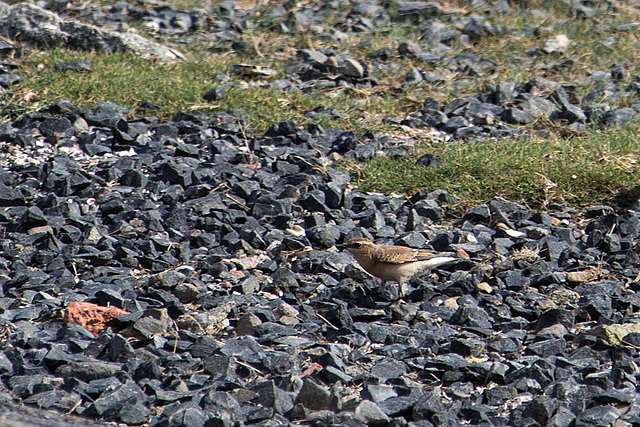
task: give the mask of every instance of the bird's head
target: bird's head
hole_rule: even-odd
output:
[[[354,238],[349,240],[344,244],[344,248],[353,254],[366,252],[375,245],[370,239],[364,238]]]

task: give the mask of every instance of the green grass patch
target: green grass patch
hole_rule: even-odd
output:
[[[462,202],[473,204],[485,202],[497,196],[526,203],[535,208],[541,208],[552,202],[567,203],[576,206],[582,206],[609,201],[623,203],[621,196],[634,193],[640,177],[637,167],[639,152],[637,135],[639,130],[637,125],[622,129],[603,131],[595,130],[586,136],[570,138],[551,137],[547,138],[488,140],[454,144],[440,143],[423,146],[413,155],[401,158],[380,157],[364,163],[345,165],[353,173],[358,186],[363,190],[411,194],[419,189],[446,189]],[[428,168],[415,165],[416,156],[426,152],[437,154],[442,158],[442,166]]]
[[[333,88],[325,90],[295,91],[282,91],[269,86],[270,82],[285,75],[276,67],[274,59],[257,59],[253,64],[273,67],[280,73],[260,81],[249,80],[231,75],[231,65],[246,62],[241,57],[226,55],[211,55],[175,64],[165,64],[122,53],[108,54],[70,52],[58,49],[34,55],[23,62],[20,72],[25,81],[13,87],[10,93],[0,94],[0,105],[21,104],[34,111],[57,100],[68,100],[78,107],[101,101],[111,101],[130,109],[132,116],[151,114],[137,109],[140,101],[147,100],[160,105],[162,109],[150,113],[169,120],[179,110],[209,114],[232,109],[244,109],[249,119],[249,126],[259,133],[283,119],[292,119],[303,126],[310,122],[360,132],[371,130],[380,132],[392,130],[381,121],[391,115],[401,116],[415,108],[416,103],[382,90],[373,93],[355,88]],[[233,83],[222,100],[209,102],[202,99],[202,94],[220,84],[213,79],[218,71],[228,75]],[[92,70],[88,72],[57,71],[54,67],[58,61],[91,60]],[[305,113],[318,107],[335,108],[340,118],[307,118]]]

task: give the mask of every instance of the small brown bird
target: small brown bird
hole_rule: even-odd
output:
[[[421,250],[402,246],[390,245],[378,245],[366,238],[355,238],[350,240],[343,246],[353,255],[365,271],[383,280],[381,292],[384,292],[386,281],[396,281],[399,286],[399,296],[404,298],[404,281],[418,274],[439,266],[454,262],[456,258],[445,256],[441,256]]]

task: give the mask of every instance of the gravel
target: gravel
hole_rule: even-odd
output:
[[[60,102],[43,110],[63,113],[33,113],[2,125],[3,169],[0,193],[2,240],[0,317],[3,335],[0,370],[5,399],[96,420],[132,425],[229,425],[248,424],[451,425],[463,422],[503,425],[603,425],[601,420],[640,423],[635,407],[637,368],[636,278],[640,272],[635,242],[640,234],[640,211],[598,206],[581,212],[558,204],[541,213],[500,198],[468,210],[460,223],[448,222],[446,212],[452,197],[443,191],[422,191],[407,199],[360,192],[349,186],[349,173],[330,167],[332,152],[347,156],[372,143],[385,150],[386,137],[364,137],[333,129],[304,130],[288,120],[271,127],[264,136],[252,136],[239,111],[208,116],[179,113],[171,122],[125,118],[123,109],[109,102],[85,110]],[[459,254],[459,261],[410,282],[406,300],[380,293],[380,283],[363,272],[338,245],[354,236]],[[430,168],[439,159],[428,155],[420,162]],[[623,413],[610,404],[628,405]]]
[[[407,198],[360,192],[351,185],[349,172],[332,167],[334,158],[368,159],[379,154],[402,155],[413,141],[281,121],[259,136],[247,126],[244,112],[233,110],[208,116],[180,111],[171,121],[126,117],[127,109],[107,101],[87,108],[62,101],[0,123],[0,405],[0,426],[80,425],[221,426],[249,425],[452,426],[461,424],[519,426],[630,426],[640,424],[637,387],[640,371],[638,310],[640,203],[624,211],[601,205],[580,210],[556,203],[541,213],[501,198],[471,208],[456,222],[447,211],[454,198],[443,190],[422,190]],[[396,9],[368,2],[349,4],[347,19],[330,29],[323,27],[327,9],[310,5],[274,7],[261,17],[261,26],[285,33],[313,28],[327,41],[406,21],[416,23],[423,38],[372,51],[367,60],[328,49],[299,49],[284,78],[265,84],[284,90],[351,87],[372,88],[379,84],[370,71],[390,67],[400,56],[412,58],[402,87],[431,83],[447,84],[452,73],[469,77],[489,76],[496,64],[476,54],[449,56],[450,44],[509,34],[534,35],[530,28],[508,29],[492,24],[491,16],[511,9],[509,2],[473,2],[476,14],[464,14],[432,2],[397,2]],[[500,81],[444,105],[431,97],[405,118],[388,118],[388,122],[427,129],[439,138],[461,140],[524,134],[528,123],[544,117],[579,132],[588,122],[617,127],[635,119],[637,106],[618,108],[614,101],[638,96],[637,82],[629,77],[626,64],[617,62],[609,70],[590,73],[593,90],[579,100],[574,86],[539,77],[524,82]],[[217,4],[217,20],[204,10],[181,11],[170,7],[142,8],[123,2],[101,7],[62,6],[60,2],[5,7],[0,23],[21,11],[39,14],[60,29],[61,16],[99,25],[140,21],[164,36],[189,37],[201,30],[213,35],[218,51],[249,49],[241,40],[252,14],[231,0]],[[352,237],[458,254],[458,261],[409,282],[405,300],[380,292],[380,282],[363,271],[339,245]],[[218,76],[204,100],[220,101],[229,85],[271,76],[274,70],[255,64],[234,64],[232,77]],[[557,36],[541,38],[535,55],[554,55],[571,41]],[[87,72],[90,62],[58,63],[61,72]],[[422,167],[438,167],[443,159],[429,153],[416,160]],[[576,4],[576,15],[596,20],[600,10]],[[0,73],[0,86],[20,84],[19,74]],[[338,110],[318,107],[306,116],[338,117]],[[546,66],[550,69],[573,67],[571,59]],[[16,48],[9,40],[0,42],[0,53]],[[632,31],[638,23],[620,25],[615,31]],[[159,107],[147,100],[140,105],[150,111]]]

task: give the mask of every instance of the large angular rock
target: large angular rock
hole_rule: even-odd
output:
[[[92,25],[85,24],[75,21],[61,18],[56,14],[29,3],[20,3],[13,6],[8,7],[0,13],[0,35],[12,39],[44,48],[50,48],[56,46],[80,50],[92,50],[110,53],[117,51],[131,52],[145,58],[156,58],[162,61],[176,61],[184,59],[181,53],[136,34],[107,31]]]

